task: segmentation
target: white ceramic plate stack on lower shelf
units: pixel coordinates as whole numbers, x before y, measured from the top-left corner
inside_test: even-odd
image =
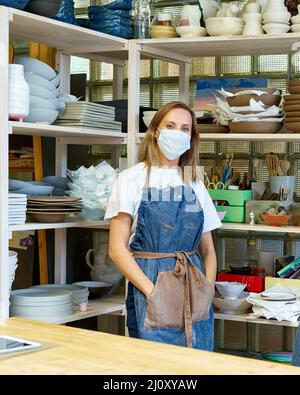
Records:
[[[89,291],[87,287],[69,284],[47,284],[43,285],[38,285],[30,288],[39,289],[63,290],[67,290],[72,292],[72,296],[73,304],[79,304],[83,302],[89,303],[88,302]]]
[[[25,289],[12,291],[10,294],[10,316],[22,317],[31,319],[51,322],[63,317],[73,314],[73,307],[72,292],[67,290],[57,290],[33,288]]]
[[[8,221],[9,225],[12,225],[25,224],[26,219],[26,215],[27,197],[25,194],[9,193],[8,196],[9,205],[8,208]]]
[[[12,285],[15,278],[15,273],[18,266],[17,263],[18,262],[17,253],[14,251],[9,251],[9,292],[11,289]]]

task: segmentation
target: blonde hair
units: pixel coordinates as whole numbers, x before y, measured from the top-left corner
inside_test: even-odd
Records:
[[[139,151],[139,160],[145,163],[148,168],[148,175],[150,174],[151,166],[161,166],[161,153],[155,135],[159,125],[164,117],[173,109],[183,109],[189,112],[192,118],[191,143],[190,149],[180,156],[178,164],[180,168],[182,177],[184,182],[188,183],[196,181],[199,179],[199,173],[197,169],[199,165],[199,134],[196,128],[196,118],[192,109],[184,103],[179,101],[173,101],[163,106],[154,116],[150,124]]]

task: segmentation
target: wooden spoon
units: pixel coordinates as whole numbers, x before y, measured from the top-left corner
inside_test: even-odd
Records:
[[[266,155],[266,160],[268,169],[270,176],[277,176],[278,174],[279,160],[278,156],[272,153]]]

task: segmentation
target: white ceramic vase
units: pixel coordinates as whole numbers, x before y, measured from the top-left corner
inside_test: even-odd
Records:
[[[262,14],[258,13],[246,13],[242,16],[245,22],[245,26],[243,31],[243,35],[259,35],[264,34],[262,27]]]
[[[17,64],[10,64],[9,67],[8,95],[8,104],[9,120],[17,120],[22,122],[29,113],[30,93],[29,86],[26,81],[24,77],[24,66]]]

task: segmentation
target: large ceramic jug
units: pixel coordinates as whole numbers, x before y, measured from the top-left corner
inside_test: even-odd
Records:
[[[181,16],[181,24],[183,25],[196,26],[200,26],[201,13],[200,9],[198,5],[186,5],[182,7]]]
[[[90,274],[91,280],[96,281],[103,281],[108,282],[114,284],[109,294],[113,294],[118,293],[119,289],[123,276],[122,274],[114,263],[108,256],[108,232],[104,231],[99,232],[94,232],[93,244],[94,248],[87,251],[86,256],[86,264],[91,268]],[[91,257],[92,253],[94,257],[92,264]]]

